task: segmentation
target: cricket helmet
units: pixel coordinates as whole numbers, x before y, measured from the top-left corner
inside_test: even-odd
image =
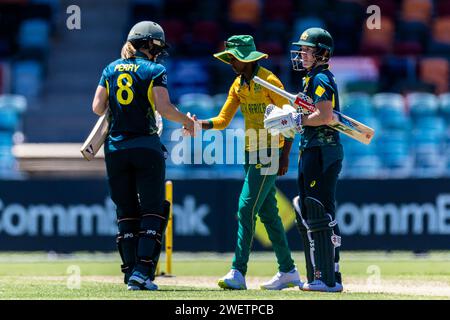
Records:
[[[161,49],[165,49],[169,47],[165,40],[165,36],[164,31],[160,25],[152,21],[141,21],[133,26],[128,35],[127,41],[131,42],[136,49],[143,47],[149,41]]]
[[[329,32],[321,28],[314,27],[306,30],[300,35],[299,41],[291,43],[296,46],[306,46],[316,48],[314,55],[318,62],[327,63],[332,54],[334,49],[334,42],[332,37]],[[292,50],[291,53],[291,59],[293,64],[294,70],[300,71],[303,70],[301,59],[301,55],[299,50]]]
[[[329,51],[331,56],[333,51],[334,47],[333,39],[329,32],[324,29],[320,28],[309,28],[302,33],[298,42],[294,42],[291,44],[299,46],[305,45],[303,46],[308,46],[320,49],[324,49]]]

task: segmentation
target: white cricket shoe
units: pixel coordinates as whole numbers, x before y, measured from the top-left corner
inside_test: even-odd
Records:
[[[308,291],[327,292],[342,292],[343,288],[342,284],[338,283],[336,283],[334,287],[330,287],[326,285],[323,281],[319,280],[314,280],[314,281],[310,283],[306,283],[301,286],[300,289],[304,291]]]
[[[293,268],[290,272],[284,273],[286,272],[279,272],[270,280],[262,284],[260,288],[264,290],[281,290],[286,288],[290,288],[298,286],[301,288],[303,284],[300,279],[300,277],[297,268]]]
[[[223,278],[219,279],[218,283],[219,287],[223,288],[224,289],[241,290],[245,290],[247,289],[245,279],[241,272],[235,269],[231,269]]]

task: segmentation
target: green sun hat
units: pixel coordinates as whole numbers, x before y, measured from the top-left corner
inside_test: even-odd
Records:
[[[225,50],[221,52],[214,54],[214,57],[230,65],[230,60],[229,55],[234,56],[238,60],[242,62],[253,62],[263,58],[268,58],[267,54],[257,51],[256,48],[253,37],[249,35],[237,35],[229,37],[225,44]]]

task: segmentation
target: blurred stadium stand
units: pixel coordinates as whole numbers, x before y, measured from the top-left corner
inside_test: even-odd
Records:
[[[444,0],[303,0],[225,0],[211,1],[189,0],[110,0],[107,7],[100,1],[78,0],[0,0],[0,94],[15,94],[27,98],[27,108],[16,114],[18,125],[14,127],[25,144],[15,146],[14,151],[19,158],[23,170],[30,171],[39,159],[37,150],[49,150],[38,143],[54,143],[53,150],[64,147],[63,143],[82,143],[97,118],[91,111],[91,101],[102,70],[110,62],[117,58],[129,28],[139,20],[154,20],[162,25],[171,48],[165,63],[169,77],[169,89],[172,99],[184,111],[195,113],[201,118],[213,117],[218,113],[235,75],[229,67],[210,56],[223,48],[223,41],[233,34],[248,33],[254,36],[258,49],[270,54],[270,59],[260,62],[276,73],[290,92],[298,91],[300,78],[291,68],[289,57],[290,42],[297,39],[304,29],[315,26],[327,28],[333,36],[336,46],[331,66],[339,85],[343,109],[345,113],[374,127],[378,131],[372,144],[368,147],[343,136],[346,156],[342,176],[356,178],[417,177],[435,177],[450,176],[450,101],[449,82],[450,36],[450,1]],[[168,172],[181,177],[241,175],[241,167],[217,165],[179,166],[168,160]],[[80,6],[82,17],[81,30],[68,30],[65,25],[67,16],[65,8],[73,4]],[[381,29],[367,29],[367,5],[378,5],[381,10]],[[0,137],[1,158],[7,167],[11,157],[11,132],[7,134],[2,131]],[[175,144],[169,139],[176,124],[165,121],[163,140],[169,148]],[[293,147],[288,177],[295,177],[298,150]],[[239,111],[231,127],[242,127],[242,116]],[[99,164],[92,164],[90,174],[99,169]],[[74,162],[78,154],[71,145]],[[56,158],[66,154],[63,149]]]

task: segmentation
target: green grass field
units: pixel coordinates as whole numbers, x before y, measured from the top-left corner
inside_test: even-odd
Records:
[[[248,291],[225,291],[217,287],[217,279],[228,272],[232,255],[206,254],[175,253],[173,257],[173,269],[174,277],[157,277],[156,282],[161,289],[156,292],[128,292],[122,281],[122,275],[119,269],[120,262],[117,254],[95,254],[79,253],[71,255],[59,255],[43,253],[0,253],[0,299],[155,299],[159,300],[172,299],[270,299],[395,299],[450,299],[450,252],[435,252],[425,255],[418,256],[408,252],[386,253],[381,252],[373,253],[342,253],[341,269],[344,282],[344,292],[339,294],[319,293],[306,293],[294,288],[276,292],[259,290],[259,284],[271,278],[277,271],[273,253],[252,253],[247,276]],[[295,251],[294,258],[299,268],[303,280],[305,275],[303,253]],[[164,270],[164,255],[161,256],[162,270]]]

